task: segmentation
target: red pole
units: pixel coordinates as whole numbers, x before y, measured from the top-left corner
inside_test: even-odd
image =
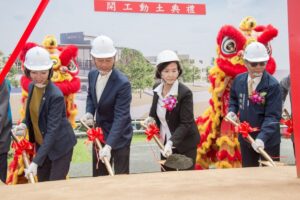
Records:
[[[295,104],[300,101],[300,85],[297,80],[300,76],[300,67],[299,69],[300,61],[300,25],[299,21],[300,17],[300,0],[288,0],[288,17],[289,39],[289,44],[290,66],[291,89],[292,103],[293,127],[295,139],[295,145],[296,161],[297,175],[298,178],[300,178],[300,107]]]
[[[3,81],[7,74],[10,70],[17,57],[25,44],[31,33],[34,28],[39,20],[44,11],[47,6],[49,2],[49,0],[41,0],[41,1],[33,16],[23,34],[13,52],[9,58],[3,69],[0,74],[0,83],[1,85]]]

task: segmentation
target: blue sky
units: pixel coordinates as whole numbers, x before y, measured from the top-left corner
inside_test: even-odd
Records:
[[[152,2],[202,3],[206,4],[207,14],[203,16],[199,15],[164,15],[150,14],[108,13],[94,12],[93,0],[51,0],[43,15],[29,39],[29,41],[40,43],[45,35],[49,34],[53,34],[59,37],[59,33],[83,31],[86,35],[97,35],[104,34],[109,36],[114,40],[116,45],[140,50],[146,56],[156,56],[161,50],[168,49],[176,50],[182,54],[190,54],[192,58],[199,60],[203,60],[205,64],[209,63],[212,57],[216,56],[216,36],[221,26],[229,23],[237,28],[242,18],[246,16],[251,16],[255,17],[258,23],[264,25],[271,24],[279,29],[279,34],[277,38],[272,41],[273,51],[273,55],[277,62],[278,69],[289,69],[288,44],[287,9],[287,0],[205,0],[201,1],[193,0],[146,0]],[[0,24],[1,29],[0,34],[0,49],[6,55],[12,52],[40,1],[38,0],[0,0],[0,6],[1,10],[0,15],[1,19]]]

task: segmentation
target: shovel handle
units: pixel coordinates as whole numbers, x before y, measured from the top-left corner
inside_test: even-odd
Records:
[[[291,116],[285,107],[283,110],[283,111],[285,115],[286,115],[288,119],[291,119]]]
[[[155,141],[161,150],[164,150],[164,146],[155,134],[153,137]]]
[[[108,172],[110,176],[114,176],[114,172],[113,171],[110,163],[107,157],[105,157],[103,158],[104,162],[104,163]],[[96,138],[95,141],[95,143],[99,150],[102,150],[103,147],[102,146],[100,141],[98,141],[100,140]],[[81,124],[86,128],[89,130],[91,129],[81,118],[80,120]]]
[[[110,163],[107,157],[105,157],[103,158],[104,162],[104,163],[107,169],[110,176],[114,176],[114,172],[113,171]],[[99,140],[96,138],[95,141],[96,144],[100,151],[101,149],[102,151],[102,146]]]
[[[29,159],[28,159],[26,151],[23,150],[22,152],[22,156],[24,164],[26,169],[28,169],[30,164]],[[33,184],[35,183],[35,179],[33,173],[29,173],[29,182]],[[13,140],[17,142],[18,144],[20,141],[15,134],[14,131],[11,131],[11,133]]]
[[[261,155],[268,161],[269,161],[274,168],[276,165],[272,159],[264,149],[260,147],[258,147],[258,150]],[[231,123],[235,126],[237,126],[235,127],[239,126],[239,123],[238,123],[232,119],[228,117],[225,117],[225,120],[229,121]],[[254,139],[248,134],[247,139],[250,143],[250,144],[255,143]]]
[[[156,135],[153,136],[154,140],[158,146],[159,146],[160,150],[164,150],[164,146]],[[141,126],[143,126],[146,130],[147,128],[147,127],[143,121],[140,122]]]
[[[270,162],[273,167],[276,167],[276,165],[272,159],[264,149],[260,147],[258,147],[258,150],[261,155],[268,161]],[[253,143],[255,143],[254,139],[249,135],[247,137],[248,141],[252,144]]]

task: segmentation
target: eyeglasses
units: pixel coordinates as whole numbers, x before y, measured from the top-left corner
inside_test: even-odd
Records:
[[[251,67],[257,67],[258,65],[263,66],[264,66],[268,63],[266,62],[248,62]]]

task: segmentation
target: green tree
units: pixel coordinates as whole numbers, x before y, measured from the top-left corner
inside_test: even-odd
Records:
[[[10,82],[12,86],[17,87],[19,86],[19,82],[20,81],[16,80],[16,75],[18,72],[18,70],[15,64],[14,63],[6,77]],[[5,57],[3,57],[3,54],[0,50],[0,72],[1,70],[4,66],[6,61]]]
[[[200,72],[199,68],[198,68],[193,64],[192,64],[187,60],[182,60],[181,63],[183,71],[182,76],[183,82],[193,82],[198,79],[200,79]]]
[[[11,68],[9,73],[7,75],[7,79],[10,80],[11,85],[14,87],[19,87],[19,83],[20,84],[18,80],[16,80],[16,75],[18,74],[18,70],[16,65],[14,64]]]
[[[122,50],[120,59],[117,62],[117,66],[123,73],[127,75],[131,83],[133,90],[138,91],[140,94],[140,98],[145,88],[150,87],[153,85],[154,81],[154,68],[144,57],[141,52],[138,51],[133,49],[124,48]]]

